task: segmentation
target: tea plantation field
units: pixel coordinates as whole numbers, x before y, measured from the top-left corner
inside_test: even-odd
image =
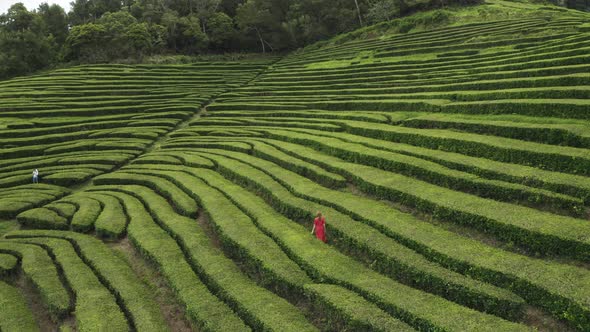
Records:
[[[444,27],[377,38],[359,39],[301,50],[288,55],[233,62],[206,62],[183,65],[104,65],[78,66],[0,82],[0,331],[182,331],[413,331],[590,331],[590,14],[540,7],[535,15]],[[326,215],[328,242],[324,244],[309,233],[316,210]],[[30,183],[33,169],[40,169],[40,184]]]

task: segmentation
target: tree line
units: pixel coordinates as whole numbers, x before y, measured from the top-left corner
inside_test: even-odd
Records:
[[[8,11],[0,16],[0,78],[21,75],[64,62],[81,63],[109,62],[118,59],[130,59],[141,61],[145,56],[159,54],[183,54],[190,55],[206,53],[245,52],[276,52],[298,48],[366,25],[396,18],[415,11],[458,4],[462,5],[477,3],[481,0],[76,0],[71,3],[71,9],[68,13],[58,5],[41,4],[38,8],[29,11],[22,3],[13,4]]]

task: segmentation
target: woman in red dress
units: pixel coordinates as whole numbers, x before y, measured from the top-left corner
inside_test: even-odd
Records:
[[[315,230],[316,239],[317,238],[321,240],[321,241],[326,242],[326,236],[325,232],[326,228],[325,217],[321,216],[323,215],[318,210],[316,218],[314,219],[314,223],[311,234],[312,233],[313,235]]]

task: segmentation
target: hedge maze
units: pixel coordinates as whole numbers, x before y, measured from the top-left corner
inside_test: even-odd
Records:
[[[109,65],[79,66],[0,82],[0,218],[18,221],[19,229],[3,233],[0,241],[0,330],[9,331],[56,329],[87,331],[174,331],[174,325],[153,286],[116,247],[127,240],[133,252],[157,272],[190,328],[201,331],[411,331],[463,331],[590,330],[590,33],[583,27],[590,17],[582,12],[541,10],[535,16],[461,25],[304,49],[288,55],[247,61],[182,65]],[[309,233],[316,210],[327,216],[328,243],[319,241]],[[34,168],[40,169],[40,184],[30,183]]]

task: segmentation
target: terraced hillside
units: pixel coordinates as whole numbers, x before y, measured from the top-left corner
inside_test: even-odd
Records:
[[[476,23],[355,41],[300,51],[285,57],[237,63],[200,63],[192,65],[99,66],[75,67],[0,83],[0,169],[0,213],[9,230],[0,241],[0,330],[5,331],[68,329],[83,331],[107,330],[302,331],[322,330],[387,331],[419,330],[450,331],[590,330],[590,46],[589,15],[547,8],[528,18]],[[316,210],[327,216],[328,243],[324,244],[309,233]],[[40,184],[29,184],[34,167],[42,173]]]
[[[38,205],[46,204],[68,193],[65,188],[81,184],[98,175],[112,171],[151,149],[156,141],[195,115],[213,96],[244,84],[266,67],[266,63],[198,63],[188,66],[128,66],[118,65],[78,67],[53,71],[46,74],[0,82],[0,157],[0,186],[7,189],[0,194],[0,217],[13,218],[18,213]],[[28,186],[34,167],[42,170],[43,185],[34,187]]]

